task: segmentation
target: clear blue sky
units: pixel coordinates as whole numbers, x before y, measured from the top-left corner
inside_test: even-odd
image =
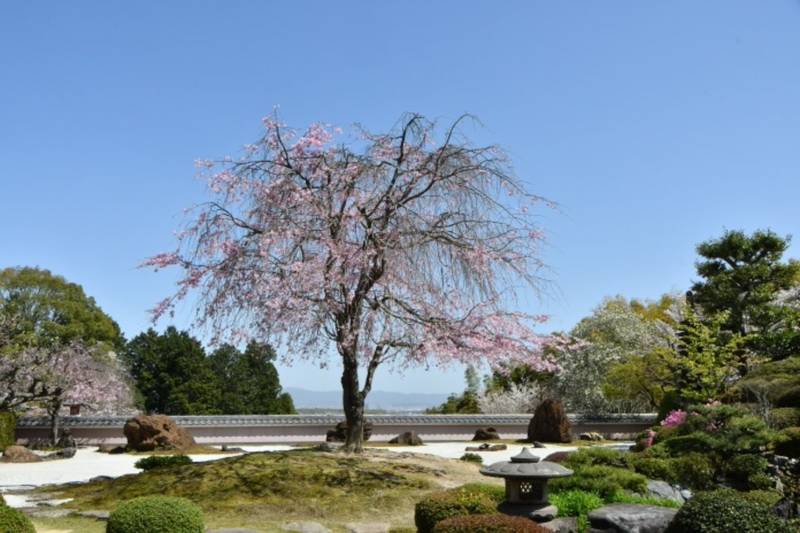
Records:
[[[522,301],[527,310],[552,314],[551,329],[568,329],[608,294],[654,298],[667,291],[684,290],[693,278],[694,244],[729,229],[769,227],[782,234],[800,234],[800,2],[793,0],[502,2],[274,2],[254,1],[200,2],[4,2],[0,9],[0,266],[38,265],[80,283],[131,337],[149,325],[146,310],[172,290],[173,275],[136,269],[143,257],[173,248],[172,232],[182,219],[181,210],[204,196],[194,176],[193,160],[232,154],[260,133],[260,118],[278,104],[286,121],[299,127],[316,120],[343,125],[360,122],[375,130],[388,128],[406,110],[448,120],[466,111],[478,115],[486,125],[475,137],[504,145],[532,190],[560,203],[562,211],[542,213],[550,241],[545,257],[556,285],[542,301]],[[376,389],[447,392],[463,389],[461,370],[379,374]],[[338,373],[299,364],[281,370],[283,384],[320,389],[338,388]],[[178,327],[188,326],[188,308],[175,319]],[[790,255],[800,256],[797,242]]]

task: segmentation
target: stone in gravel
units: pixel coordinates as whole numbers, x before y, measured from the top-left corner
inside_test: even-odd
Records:
[[[678,489],[677,490],[668,483],[660,480],[648,480],[647,485],[648,495],[655,497],[670,500],[682,504],[686,501]]]
[[[390,524],[384,523],[349,523],[344,526],[347,533],[388,533],[391,528]]]
[[[688,500],[692,498],[693,494],[691,490],[689,489],[684,489],[679,491],[684,500]]]
[[[474,436],[472,440],[475,441],[498,440],[500,437],[496,429],[491,427],[484,428],[480,428],[476,431]]]
[[[281,527],[285,531],[291,531],[301,533],[332,533],[331,530],[320,524],[315,522],[292,522]]]
[[[551,521],[538,524],[541,526],[555,533],[578,533],[578,525],[576,517],[565,517],[563,518],[557,518]]]
[[[110,513],[109,511],[99,510],[89,510],[87,511],[82,511],[75,513],[78,515],[89,518],[93,518],[98,520],[102,520],[104,521],[109,519]]]
[[[611,533],[661,533],[665,531],[678,511],[674,509],[649,505],[627,504],[611,504],[590,512],[588,518],[591,525],[591,532],[596,533],[606,532]]]
[[[596,432],[586,432],[580,434],[579,437],[580,440],[591,441],[599,441],[603,440],[603,439],[602,435]]]
[[[558,512],[558,508],[554,505],[547,505],[529,513],[529,518],[538,523],[551,521],[557,516]]]
[[[42,461],[41,457],[30,450],[22,446],[13,445],[6,448],[1,459],[3,462],[14,463],[29,463]]]
[[[542,443],[538,441],[533,441],[532,443],[534,448],[543,448],[547,447]]]
[[[416,432],[412,431],[407,431],[402,433],[388,441],[391,444],[398,444],[403,445],[416,446],[423,445],[422,439],[418,436]]]
[[[165,415],[140,415],[126,421],[123,431],[127,440],[128,448],[138,451],[167,450],[185,450],[195,445],[195,441],[186,429],[177,425],[173,419]]]
[[[62,518],[70,515],[73,511],[69,509],[44,509],[43,510],[37,509],[30,511],[29,515],[35,518]]]

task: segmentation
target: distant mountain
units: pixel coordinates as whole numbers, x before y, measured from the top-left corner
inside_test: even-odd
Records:
[[[446,400],[448,394],[442,393],[410,393],[374,390],[368,395],[366,408],[372,410],[415,412],[422,411],[427,408],[439,405]],[[285,387],[284,391],[290,393],[297,409],[323,409],[342,410],[342,391],[317,391],[294,387]]]

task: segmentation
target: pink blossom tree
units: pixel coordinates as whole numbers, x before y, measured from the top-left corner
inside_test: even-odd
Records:
[[[539,357],[541,340],[532,327],[546,318],[506,309],[519,286],[539,286],[541,230],[535,225],[531,207],[543,199],[528,193],[512,171],[507,157],[495,146],[476,146],[462,135],[463,116],[438,136],[437,126],[420,115],[407,115],[388,133],[374,134],[357,127],[349,139],[338,129],[315,123],[303,132],[288,128],[273,115],[264,119],[265,133],[256,143],[247,146],[241,158],[198,163],[214,199],[195,208],[174,252],[156,255],[143,264],[157,268],[175,266],[183,270],[176,292],[154,308],[156,319],[190,293],[198,295],[196,325],[209,327],[216,338],[269,340],[290,347],[292,357],[325,361],[334,346],[342,365],[343,406],[348,428],[345,451],[361,451],[364,405],[378,366],[522,359],[546,369],[551,364]]]

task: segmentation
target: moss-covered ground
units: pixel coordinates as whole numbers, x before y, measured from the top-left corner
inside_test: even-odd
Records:
[[[65,506],[81,510],[113,510],[120,501],[142,495],[157,494],[187,497],[202,507],[208,528],[245,527],[267,532],[278,531],[280,526],[292,521],[314,521],[340,531],[350,522],[387,522],[398,527],[412,526],[414,504],[426,494],[443,487],[451,487],[474,481],[486,481],[475,465],[428,455],[372,450],[356,456],[305,449],[282,452],[255,453],[207,462],[155,470],[87,484],[43,487],[43,492],[56,493],[58,498],[74,498]],[[60,526],[53,520],[50,529],[78,529]]]

